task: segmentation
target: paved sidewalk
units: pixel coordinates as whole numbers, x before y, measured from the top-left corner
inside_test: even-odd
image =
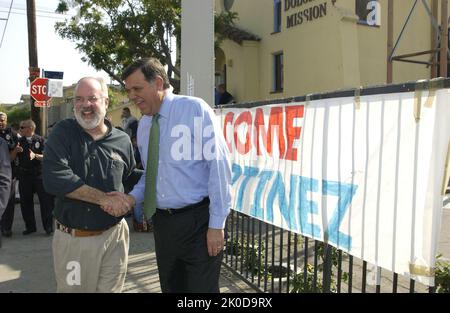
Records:
[[[9,238],[2,238],[3,245],[0,249],[0,293],[11,292],[35,292],[52,293],[56,291],[56,286],[53,269],[53,262],[51,249],[52,237],[46,235],[41,225],[39,208],[36,208],[37,226],[39,231],[27,236],[23,236],[24,225],[20,211],[20,207],[16,204],[15,219],[13,227],[13,236]],[[124,291],[132,293],[141,292],[159,293],[160,289],[155,255],[153,234],[133,232],[130,226],[130,245],[128,271]],[[220,289],[222,293],[240,293],[253,292],[255,291],[237,277],[223,267],[220,279]]]

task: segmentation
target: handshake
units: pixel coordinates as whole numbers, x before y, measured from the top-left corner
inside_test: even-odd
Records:
[[[121,192],[113,191],[115,192],[108,192],[100,201],[100,206],[104,211],[113,216],[118,217],[122,216],[128,213],[132,208],[135,204],[135,200],[132,196],[125,194]]]

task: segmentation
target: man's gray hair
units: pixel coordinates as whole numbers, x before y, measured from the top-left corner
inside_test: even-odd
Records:
[[[32,119],[29,119],[21,121],[21,124],[28,127],[31,127],[33,131],[36,129],[36,125],[34,121]]]
[[[100,77],[82,77],[77,83],[75,89],[75,94],[76,92],[78,87],[81,82],[85,80],[95,80],[99,82],[101,86],[101,92],[103,97],[108,98],[108,87],[104,79]]]
[[[3,112],[0,111],[0,117],[3,116],[6,118],[7,118],[7,114]]]

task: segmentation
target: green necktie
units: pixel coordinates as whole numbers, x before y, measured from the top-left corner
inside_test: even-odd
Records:
[[[159,148],[159,114],[155,114],[152,119],[152,125],[150,130],[147,159],[146,170],[145,189],[143,210],[146,218],[150,219],[155,212],[156,208],[156,182],[158,170]]]

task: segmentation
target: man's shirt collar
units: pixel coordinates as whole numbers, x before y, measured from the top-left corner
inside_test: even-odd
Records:
[[[170,108],[170,104],[172,101],[174,97],[174,94],[169,90],[171,89],[167,89],[162,103],[159,111],[159,115],[165,118],[166,118],[169,116]]]

